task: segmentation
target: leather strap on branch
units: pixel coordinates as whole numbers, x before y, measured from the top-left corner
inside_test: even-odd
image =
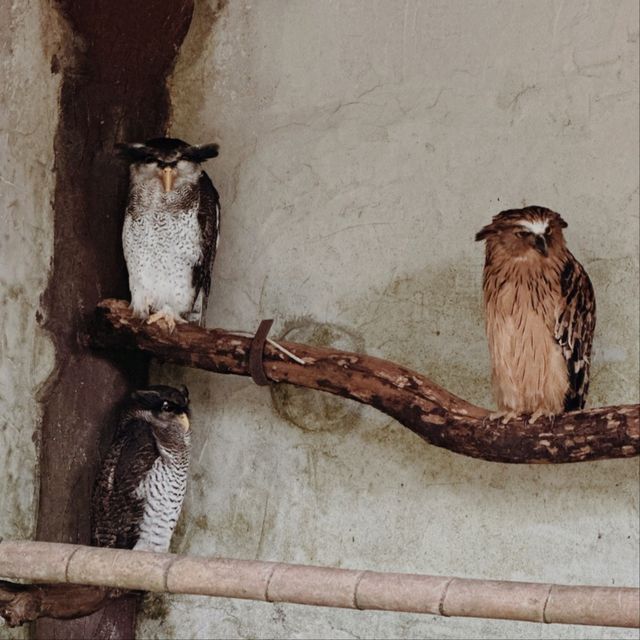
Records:
[[[273,319],[262,320],[251,342],[249,357],[249,369],[250,375],[256,385],[261,386],[269,385],[270,381],[265,374],[263,366],[263,353],[266,340],[274,321]]]

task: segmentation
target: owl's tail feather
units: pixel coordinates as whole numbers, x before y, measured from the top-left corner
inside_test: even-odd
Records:
[[[201,288],[195,299],[191,310],[187,315],[187,322],[198,324],[200,327],[205,328],[208,297]]]

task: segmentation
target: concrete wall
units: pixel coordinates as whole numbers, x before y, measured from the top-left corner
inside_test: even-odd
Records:
[[[275,332],[293,339],[363,351],[414,367],[471,401],[489,405],[488,364],[481,305],[482,247],[473,242],[473,233],[500,209],[534,203],[553,207],[568,219],[568,243],[593,277],[599,308],[591,403],[638,402],[638,11],[635,0],[603,2],[335,1],[234,0],[226,6],[201,1],[173,79],[174,133],[192,141],[220,141],[223,154],[208,166],[223,198],[223,239],[215,270],[209,326],[252,330],[263,317],[276,317]],[[195,451],[189,495],[174,547],[178,552],[461,576],[627,586],[638,585],[638,463],[632,460],[559,467],[512,467],[469,460],[428,446],[394,422],[368,408],[320,394],[284,387],[268,391],[247,381],[164,366],[155,377],[189,384],[193,395]],[[52,249],[53,138],[57,121],[58,78],[49,67],[56,27],[45,4],[3,2],[0,32],[0,317],[0,537],[31,537],[36,518],[38,395],[53,366],[52,348],[36,321],[39,298],[46,284]],[[139,637],[635,638],[636,632],[332,610],[190,597],[148,598],[139,626]],[[24,636],[25,630],[10,633],[0,626],[0,638]]]
[[[57,120],[58,79],[50,71],[52,27],[47,10],[38,3],[15,3],[4,0],[0,3],[0,60],[0,214],[0,538],[30,538],[35,530],[37,483],[37,459],[36,438],[40,415],[35,397],[53,367],[53,353],[50,341],[39,329],[36,317],[40,296],[46,285],[52,249],[53,223],[51,203],[53,188],[53,141]],[[0,637],[22,637],[26,630],[10,632],[0,624]]]
[[[194,142],[220,141],[222,155],[207,166],[223,197],[222,243],[216,265],[208,326],[253,330],[264,317],[276,317],[275,334],[360,350],[416,368],[470,401],[490,405],[489,368],[481,304],[482,247],[473,234],[499,210],[531,204],[548,205],[566,217],[568,244],[592,276],[598,299],[598,325],[593,363],[592,404],[638,402],[638,10],[636,1],[333,1],[235,0],[224,7],[201,1],[173,78],[174,134]],[[401,426],[372,410],[321,394],[286,388],[265,391],[247,380],[165,367],[157,368],[157,379],[187,382],[193,395],[195,452],[189,493],[174,548],[179,552],[395,571],[576,584],[638,585],[638,460],[541,467],[510,466],[471,460],[428,446]],[[635,638],[637,632],[379,613],[366,613],[190,597],[150,598],[139,628],[142,637],[280,638]]]

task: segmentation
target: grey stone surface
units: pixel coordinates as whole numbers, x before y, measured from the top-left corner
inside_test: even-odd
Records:
[[[39,3],[16,3],[3,0],[0,6],[0,109],[0,537],[22,539],[32,537],[35,528],[37,488],[37,456],[36,439],[40,416],[36,398],[53,365],[53,347],[39,327],[36,318],[40,296],[46,285],[52,252],[53,220],[51,201],[53,194],[53,140],[57,119],[58,78],[50,72],[50,60],[54,25],[47,23],[49,10]],[[10,631],[0,624],[0,638],[25,638],[26,629]]]
[[[468,400],[489,405],[489,367],[481,307],[482,249],[473,234],[499,210],[529,204],[548,205],[566,217],[568,244],[592,276],[599,306],[591,403],[638,402],[638,8],[635,0],[613,2],[555,1],[335,1],[233,0],[210,29],[215,4],[199,3],[194,24],[173,78],[174,134],[194,142],[220,141],[221,155],[207,166],[223,196],[222,242],[216,266],[208,326],[253,330],[264,317],[276,317],[275,334],[303,317],[312,323],[342,327],[363,342],[367,352],[416,368]],[[194,401],[194,458],[191,483],[175,549],[181,552],[472,577],[624,586],[638,585],[638,460],[541,467],[518,467],[474,461],[431,447],[375,411],[336,400],[353,424],[344,429],[301,428],[274,407],[269,391],[241,380],[162,366],[156,377],[190,385]],[[345,611],[182,597],[152,602],[139,628],[142,637],[247,638],[637,638],[637,632]],[[309,401],[304,424],[331,422],[322,406]]]

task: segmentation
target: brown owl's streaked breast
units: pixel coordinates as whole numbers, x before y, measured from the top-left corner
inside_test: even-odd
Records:
[[[485,275],[484,288],[487,334],[492,363],[492,384],[497,405],[501,411],[519,413],[533,413],[540,410],[551,415],[562,412],[568,387],[567,365],[560,348],[554,338],[554,325],[560,294],[560,271],[556,268],[545,268],[543,274],[541,262],[534,256],[530,259],[497,261]]]

